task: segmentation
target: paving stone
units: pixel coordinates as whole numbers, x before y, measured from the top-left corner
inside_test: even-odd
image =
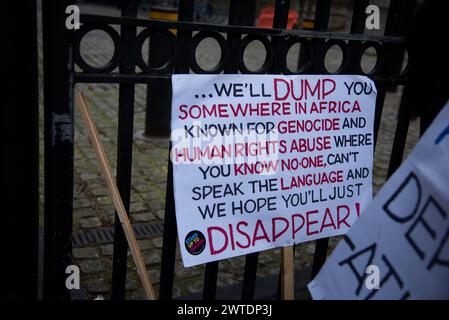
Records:
[[[162,248],[163,246],[163,239],[162,237],[158,237],[158,238],[153,239],[153,244],[155,248]],[[177,251],[179,251],[178,249]]]
[[[142,192],[140,195],[142,199],[149,201],[158,199],[160,196],[161,195],[157,192],[153,190],[152,191],[146,192]]]
[[[107,215],[113,215],[114,217],[115,213],[115,209],[114,205],[108,205],[106,206],[102,206],[102,208],[101,208],[105,213]]]
[[[151,210],[154,211],[161,210],[165,208],[165,201],[163,200],[152,200],[154,201],[150,201],[148,204]]]
[[[88,273],[88,274],[92,273],[96,273],[100,272],[105,271],[105,268],[101,261],[97,259],[98,260],[82,260],[78,262],[78,264],[80,268],[83,273]]]
[[[132,290],[136,290],[138,286],[139,284],[140,286],[140,281],[138,281],[134,278],[128,277],[125,286],[125,290],[129,290],[128,291]]]
[[[152,283],[155,284],[159,284],[160,280],[160,271],[159,269],[151,268],[148,272],[148,276],[149,276]]]
[[[238,282],[234,277],[232,274],[226,273],[219,273],[217,279],[217,285],[219,286],[223,286],[230,285],[234,284]]]
[[[149,182],[141,175],[137,176],[134,176],[132,177],[133,187],[139,185],[149,185]]]
[[[116,220],[115,215],[115,213],[110,213],[112,214],[107,214],[107,220],[111,225],[115,225],[114,224]]]
[[[80,224],[81,228],[86,229],[99,227],[101,226],[101,222],[99,218],[97,217],[92,217],[90,218],[85,218],[80,220]]]
[[[81,175],[81,179],[86,181],[93,180],[97,179],[99,175],[98,174],[86,173],[82,173]]]
[[[78,199],[73,201],[73,207],[76,208],[82,208],[91,207],[91,204],[89,200],[85,199]]]
[[[235,257],[237,258],[232,258],[227,260],[231,266],[232,268],[236,269],[240,269],[244,268],[245,264],[245,259],[242,257]]]
[[[135,185],[132,187],[138,191],[138,192],[142,193],[150,191],[151,189],[150,185],[147,183],[145,184],[141,184]]]
[[[137,213],[132,215],[133,220],[136,222],[147,222],[152,221],[155,219],[153,214],[149,212],[145,213]]]
[[[174,286],[173,291],[173,297],[177,297],[181,296],[181,288],[178,286]]]
[[[265,263],[269,263],[269,262],[273,261],[273,259],[272,255],[268,254],[266,253],[268,252],[263,252],[263,253],[259,255],[259,263],[263,264]]]
[[[204,268],[203,265],[186,268],[179,264],[178,263],[175,267],[175,273],[177,277],[183,278],[187,278],[194,277],[199,275],[203,272]]]
[[[148,211],[148,209],[144,202],[142,201],[138,202],[135,202],[131,203],[131,210],[130,210],[132,213],[137,212]]]
[[[310,254],[314,254],[315,252],[315,246],[313,245],[305,245],[304,248],[305,246],[305,251]]]
[[[99,197],[96,199],[99,204],[103,206],[108,205],[109,205],[113,204],[112,199],[110,196],[107,196],[103,197]]]
[[[193,283],[192,284],[187,286],[187,289],[189,293],[194,293],[201,292],[203,289],[204,283],[200,281],[197,281]]]
[[[90,208],[77,208],[79,209],[74,209],[74,215],[79,217],[80,218],[93,217],[97,215],[96,211],[94,209]]]
[[[111,289],[110,285],[106,284],[104,280],[92,280],[87,282],[87,290],[91,293],[95,294],[104,293],[108,293]]]
[[[106,256],[112,256],[113,254],[113,244],[105,244],[107,245],[102,245],[101,248],[101,253]]]
[[[229,264],[226,258],[225,260],[221,260],[218,265],[218,268],[219,272],[230,270],[231,267],[232,269],[230,262]]]
[[[156,251],[149,251],[144,253],[143,252],[144,260],[146,265],[153,265],[160,264],[161,262],[161,255]]]
[[[94,181],[89,181],[88,186],[90,190],[97,189],[107,189],[106,185],[103,182],[103,180],[96,180]]]
[[[165,210],[157,210],[155,214],[156,214],[157,218],[158,218],[163,221],[165,218]]]
[[[139,240],[138,242],[137,240],[140,250],[143,251],[148,250],[153,248],[153,244],[151,240]]]
[[[158,183],[157,186],[162,190],[166,190],[167,184],[166,186],[166,182],[162,183]]]
[[[142,198],[139,193],[133,192],[130,199],[131,203],[137,203],[142,202]]]
[[[109,194],[109,190],[108,192],[107,188],[99,187],[100,188],[90,189],[90,190],[95,197],[97,198],[105,196]]]
[[[75,259],[81,259],[98,258],[99,256],[97,251],[96,248],[92,247],[86,247],[82,248],[73,248],[73,255]]]
[[[126,294],[125,299],[128,300],[145,300],[146,298],[144,291],[142,289],[138,289],[136,290],[128,291]]]

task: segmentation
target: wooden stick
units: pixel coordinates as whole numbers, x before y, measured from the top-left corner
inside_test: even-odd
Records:
[[[294,300],[294,253],[293,246],[288,246],[290,247],[285,247],[281,249],[282,255],[282,269],[281,282],[282,296],[281,294],[283,300]]]
[[[82,117],[87,129],[87,133],[94,148],[99,162],[102,175],[105,180],[112,197],[114,205],[116,210],[124,232],[141,281],[143,285],[148,300],[155,300],[156,296],[148,275],[142,255],[139,248],[130,222],[125,208],[114,178],[104,149],[101,142],[92,116],[88,107],[83,93],[77,90],[76,95],[81,112]]]

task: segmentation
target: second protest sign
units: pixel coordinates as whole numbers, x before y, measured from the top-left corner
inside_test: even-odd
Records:
[[[174,75],[172,79],[173,94],[172,105],[172,139],[171,159],[173,164],[175,203],[179,239],[183,261],[186,267],[268,249],[346,233],[372,198],[373,127],[376,95],[376,89],[372,81],[363,76],[330,76],[310,75],[306,76],[250,75]]]

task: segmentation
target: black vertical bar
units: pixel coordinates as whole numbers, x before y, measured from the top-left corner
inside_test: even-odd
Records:
[[[257,1],[253,0],[237,1],[231,0],[229,7],[229,17],[228,21],[229,25],[240,26],[254,26],[256,17]]]
[[[369,0],[356,0],[358,1],[354,1],[353,12],[353,14],[351,24],[350,33],[358,34],[362,34],[364,33],[366,18],[366,8],[369,4]]]
[[[412,114],[412,107],[410,101],[410,94],[408,84],[404,88],[401,99],[398,115],[398,120],[396,128],[387,176],[388,179],[400,165],[402,161],[404,151],[407,138],[408,130]],[[416,6],[416,0],[405,1],[399,4],[403,7],[397,10],[402,12],[401,22],[395,31],[390,29],[394,28],[388,20],[388,32],[396,32],[400,35],[405,35],[408,31],[409,25],[411,21],[412,14]],[[393,72],[400,72],[401,64],[403,57],[403,50],[401,50]]]
[[[316,5],[315,15],[314,22],[314,30],[317,31],[325,31],[328,29],[328,25],[332,3],[332,0],[317,0]]]
[[[73,119],[72,82],[69,68],[72,64],[69,40],[69,32],[65,27],[65,10],[70,1],[62,0],[42,0],[43,21],[44,61],[45,134],[45,223],[44,246],[44,299],[61,300],[70,298],[69,292],[65,287],[65,269],[71,262],[72,203],[73,199],[73,140],[74,134]]]
[[[8,50],[2,50],[1,57],[4,62],[4,75],[8,75],[8,81],[4,81],[2,85],[2,105],[0,109],[0,148],[1,152],[0,163],[0,182],[2,210],[2,231],[0,235],[0,251],[4,259],[0,265],[0,299],[5,300],[32,300],[37,299],[38,253],[39,207],[39,182],[38,79],[36,2],[32,0],[24,1],[10,1],[2,4],[2,10],[7,13],[1,21],[1,29],[6,31],[2,40],[8,46]]]
[[[177,228],[174,202],[173,183],[173,166],[169,159],[167,178],[165,214],[163,236],[163,243],[160,278],[159,299],[164,300],[171,300],[173,292],[174,272],[176,255],[177,235]],[[171,142],[170,147],[171,149]]]
[[[314,23],[314,31],[327,31],[328,27],[328,24],[332,2],[332,0],[317,0],[316,5]],[[312,71],[317,74],[325,72],[324,63],[325,55],[324,48],[325,40],[321,39],[315,39],[313,41],[315,52],[313,59],[313,66]]]
[[[166,77],[157,77],[159,78],[150,79],[147,90],[147,97],[145,115],[145,127],[144,134],[148,137],[167,137],[170,133],[170,115],[171,98],[170,79]],[[158,48],[158,53],[162,53],[166,54],[166,52]]]
[[[315,9],[314,24],[313,31],[327,31],[330,14],[331,4],[332,6],[332,0],[317,0],[316,2]],[[325,39],[313,39],[314,52],[314,56],[311,57],[312,61],[312,73],[318,74],[325,73],[324,62],[325,55],[324,48]],[[303,65],[306,55],[301,50],[299,57],[299,65]]]
[[[330,17],[330,13],[332,4],[332,0],[318,0],[316,4],[314,31],[326,31],[328,28],[328,22]],[[326,260],[329,238],[324,238],[316,241],[314,256],[312,267],[312,279],[316,275],[319,270]],[[314,73],[319,73],[323,72],[325,55],[324,48],[324,40],[315,40],[314,43],[316,53],[314,58],[315,60],[313,64],[314,68],[313,69]]]
[[[145,117],[145,126],[144,135],[150,137],[167,137],[170,133],[171,101],[171,80],[166,77],[160,77],[158,78],[150,79],[147,88],[146,112]],[[155,34],[150,37],[149,42],[149,63],[154,67],[158,67],[164,65],[167,60],[167,55],[171,50],[170,45],[161,35]],[[177,9],[175,6],[171,8],[164,8],[164,11],[176,13]],[[149,9],[152,11],[158,11],[162,9],[153,6]]]
[[[253,300],[254,298],[255,288],[257,276],[257,269],[259,253],[258,252],[246,255],[242,293],[242,300]],[[275,5],[275,12],[273,22],[273,28],[280,28],[284,29],[287,27],[288,15],[290,4],[290,0],[276,0]],[[274,57],[280,57],[278,53],[281,49],[282,38],[272,37],[272,41],[274,53]],[[273,74],[281,73],[280,65],[280,61],[276,58],[275,58],[272,69],[269,71]]]
[[[238,65],[239,59],[237,47],[239,42],[241,39],[241,34],[239,33],[229,32],[227,35],[227,40],[229,48],[230,53],[230,57],[229,62],[225,69],[224,73],[238,73]],[[245,5],[246,2],[244,2],[237,0],[230,0],[229,15],[228,21],[229,25],[244,25],[242,20],[240,18],[240,14],[242,11],[241,7]],[[248,2],[252,2],[255,0],[251,0]]]
[[[288,20],[288,16],[290,4],[290,0],[276,0],[275,3],[275,11],[273,21],[273,28],[277,28],[286,29]]]
[[[251,14],[256,4],[254,0],[242,1],[231,0],[230,3],[228,21],[230,25],[254,25],[254,13]],[[203,291],[203,300],[215,300],[216,296],[218,271],[219,267],[219,261],[215,261],[206,264]],[[230,54],[229,62],[225,69],[225,73],[238,73],[238,56],[237,47],[238,43],[241,38],[241,34],[235,33],[228,33],[227,40],[229,46]]]
[[[215,300],[216,298],[217,280],[218,275],[219,261],[214,261],[206,264],[204,280],[203,293],[203,300]]]
[[[255,287],[257,275],[257,268],[259,253],[256,253],[247,254],[245,259],[244,277],[242,291],[242,300],[254,300]]]
[[[412,14],[416,5],[416,0],[391,0],[385,27],[385,35],[396,36],[405,36],[408,30],[410,19],[411,21]],[[384,46],[385,61],[382,71],[387,75],[394,75],[400,72],[402,61],[404,56],[405,48],[401,46],[397,46],[386,43]]]
[[[353,13],[350,32],[353,33],[360,34],[364,33],[366,17],[366,13],[365,12],[366,8],[369,4],[369,0],[363,0],[354,2]],[[349,42],[349,50],[354,58],[349,61],[349,73],[362,73],[361,64],[361,59],[358,58],[362,56],[363,52],[360,52],[361,49],[360,42],[354,41]],[[385,97],[385,91],[382,86],[377,85],[380,92],[377,97],[376,104],[375,120],[374,133],[374,138],[376,141],[380,123],[381,112],[381,108]]]
[[[168,163],[167,183],[165,212],[162,255],[160,279],[159,299],[164,300],[172,299],[174,278],[174,273],[176,254],[177,237],[176,218],[173,189],[173,165],[169,158]],[[179,59],[175,69],[175,73],[189,73],[189,64],[188,59],[190,51],[190,44],[192,35],[192,31],[186,30],[178,29],[177,34],[180,51]],[[193,12],[194,0],[184,0],[179,3],[178,21],[193,21]],[[171,142],[170,149],[171,151]]]
[[[273,21],[273,28],[280,28],[285,29],[287,28],[289,8],[290,6],[290,1],[276,1],[275,6],[275,15]],[[281,67],[282,63],[279,58],[283,58],[282,54],[278,54],[282,49],[282,42],[285,40],[281,37],[277,37],[273,36],[272,39],[273,48],[275,53],[273,66],[271,70],[271,74],[280,74],[282,71]],[[278,283],[276,289],[276,298],[281,300],[282,276],[282,262],[279,270]]]
[[[324,238],[316,241],[316,245],[315,249],[313,262],[312,266],[311,277],[312,279],[316,276],[323,265],[325,263],[327,255],[327,251],[329,242],[329,238]]]
[[[353,13],[350,30],[350,33],[355,34],[363,34],[365,28],[366,14],[365,12],[366,8],[369,4],[369,0],[354,1]],[[361,72],[361,59],[358,59],[359,55],[361,56],[363,52],[359,52],[361,49],[360,42],[354,41],[350,41],[348,45],[349,51],[354,58],[349,60],[349,73],[354,73],[356,74]]]
[[[386,36],[401,36],[405,35],[416,3],[414,0],[391,0],[388,12],[384,34]],[[394,44],[384,43],[383,46],[384,48],[382,69],[381,69],[380,74],[384,77],[394,76],[395,74],[399,73],[403,56],[404,48]],[[383,84],[381,85],[377,85],[378,93],[376,103],[376,109],[374,129],[374,140],[376,145],[383,109],[384,102],[388,85]]]
[[[387,177],[388,179],[400,165],[402,161],[404,151],[407,138],[408,130],[412,113],[412,109],[408,100],[410,95],[406,92],[409,90],[407,86],[404,89],[402,96],[399,110],[398,115],[398,120],[396,128],[392,150]]]
[[[255,11],[255,0],[246,1],[230,0],[229,17],[228,19],[229,25],[243,26],[244,25],[253,25],[254,23],[253,18],[248,18],[247,14],[253,10]],[[241,39],[241,34],[230,32],[227,37],[230,53],[230,57],[229,62],[225,69],[225,73],[238,73],[238,64],[240,57],[239,57],[237,48],[238,44]],[[244,282],[242,290],[242,299],[246,299],[248,295],[252,295],[253,289],[247,283],[247,273],[248,261],[254,255],[247,255],[246,258]],[[257,269],[257,253],[256,255],[256,260],[255,264]],[[203,294],[206,295],[206,290]]]
[[[229,14],[228,21],[230,25],[247,25],[251,26],[254,25],[254,18],[256,3],[254,0],[244,1],[240,1],[231,0],[229,7]],[[203,299],[206,300],[214,300],[217,292],[217,281],[219,261],[214,261],[206,264],[206,270],[204,276]],[[227,41],[229,46],[230,54],[229,62],[225,69],[225,73],[238,73],[238,60],[239,58],[236,54],[238,53],[236,49],[239,41],[241,38],[241,34],[235,33],[228,33],[228,37]]]
[[[256,0],[243,1],[245,2],[239,1],[231,0],[229,10],[229,16],[228,21],[230,25],[247,25],[251,26],[254,25],[254,17],[256,4]],[[203,292],[203,300],[214,300],[216,296],[217,282],[219,264],[218,260],[207,264],[206,265]],[[241,34],[235,33],[228,33],[227,41],[230,49],[230,60],[223,73],[238,73],[238,55],[237,47],[238,43],[241,38]]]
[[[126,210],[129,214],[131,180],[132,158],[133,130],[134,104],[135,85],[131,83],[120,84],[119,91],[118,134],[117,153],[117,167],[116,182]],[[127,264],[127,254],[128,246],[117,212],[115,216],[114,233],[114,240],[112,281],[111,300],[123,300],[125,296],[125,291]],[[122,47],[125,48],[120,66],[120,73],[134,73],[135,69],[136,49],[135,51],[136,33],[136,27],[130,26],[122,26],[121,35]],[[122,16],[127,17],[136,17],[138,1],[123,0],[122,5]]]
[[[181,52],[177,64],[175,68],[175,73],[182,74],[189,73],[189,58],[191,47],[190,49],[192,35],[192,31],[181,29],[177,31],[178,43],[180,46],[180,50]],[[192,22],[193,20],[194,0],[187,0],[183,1],[180,1],[178,11],[178,21]]]
[[[388,86],[384,83],[380,84],[376,82],[377,93],[375,109],[374,126],[374,151],[376,148],[377,144],[377,140],[381,122],[382,113],[386,95],[387,87]]]

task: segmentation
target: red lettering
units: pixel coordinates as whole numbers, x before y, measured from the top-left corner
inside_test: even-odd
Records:
[[[226,232],[223,228],[214,226],[213,227],[209,227],[207,230],[209,243],[210,251],[211,255],[214,255],[219,254],[225,250],[227,248],[228,244],[228,237]],[[222,233],[224,237],[224,245],[219,249],[214,248],[212,232],[214,230]]]
[[[328,227],[332,227],[334,229],[336,229],[336,227],[331,213],[329,208],[326,208],[325,213],[324,215],[322,224],[320,229],[320,233],[324,231],[322,230]],[[330,223],[326,224],[326,220],[328,216],[330,220]]]
[[[295,239],[295,236],[298,231],[299,233],[299,229],[300,231],[304,225],[305,221],[304,217],[300,214],[293,214],[291,220],[292,218],[292,239]],[[301,223],[299,227],[296,228],[295,225],[295,218],[297,217],[301,219]]]
[[[263,225],[262,220],[258,219],[255,226],[252,243],[252,246],[255,246],[256,241],[262,240],[264,239],[268,242],[270,242],[270,240],[267,234]],[[257,235],[260,228],[263,234],[260,236]]]
[[[338,206],[337,207],[337,221],[338,229],[340,229],[341,224],[345,224],[349,229],[350,226],[346,221],[349,216],[350,212],[350,210],[348,206],[344,205],[340,205]],[[341,209],[345,209],[346,211],[346,215],[342,218],[340,215]]]
[[[237,225],[237,227],[236,227],[239,234],[243,235],[247,240],[247,244],[246,245],[242,245],[238,240],[236,243],[237,246],[242,249],[246,249],[246,248],[250,247],[251,241],[251,239],[249,235],[244,231],[240,229],[240,226],[243,225],[246,227],[248,226],[248,223],[244,221],[240,221]]]
[[[280,236],[286,232],[289,227],[289,221],[286,219],[282,217],[276,217],[272,219],[272,240],[273,242],[277,240]],[[275,223],[278,221],[282,221],[286,224],[284,224],[284,228],[281,231],[277,232],[276,233],[276,228],[277,224]]]
[[[289,85],[289,84],[286,80],[282,79],[276,78],[274,80],[274,87],[275,99],[278,100],[286,100],[290,92]],[[280,96],[279,93],[278,87],[278,83],[284,83],[286,86],[286,92],[284,96]]]
[[[306,212],[306,222],[307,224],[306,233],[308,236],[311,235],[317,234],[318,232],[317,230],[312,232],[310,230],[310,226],[318,223],[318,220],[309,220],[309,216],[313,214],[317,214],[318,212],[318,210],[314,210]]]

